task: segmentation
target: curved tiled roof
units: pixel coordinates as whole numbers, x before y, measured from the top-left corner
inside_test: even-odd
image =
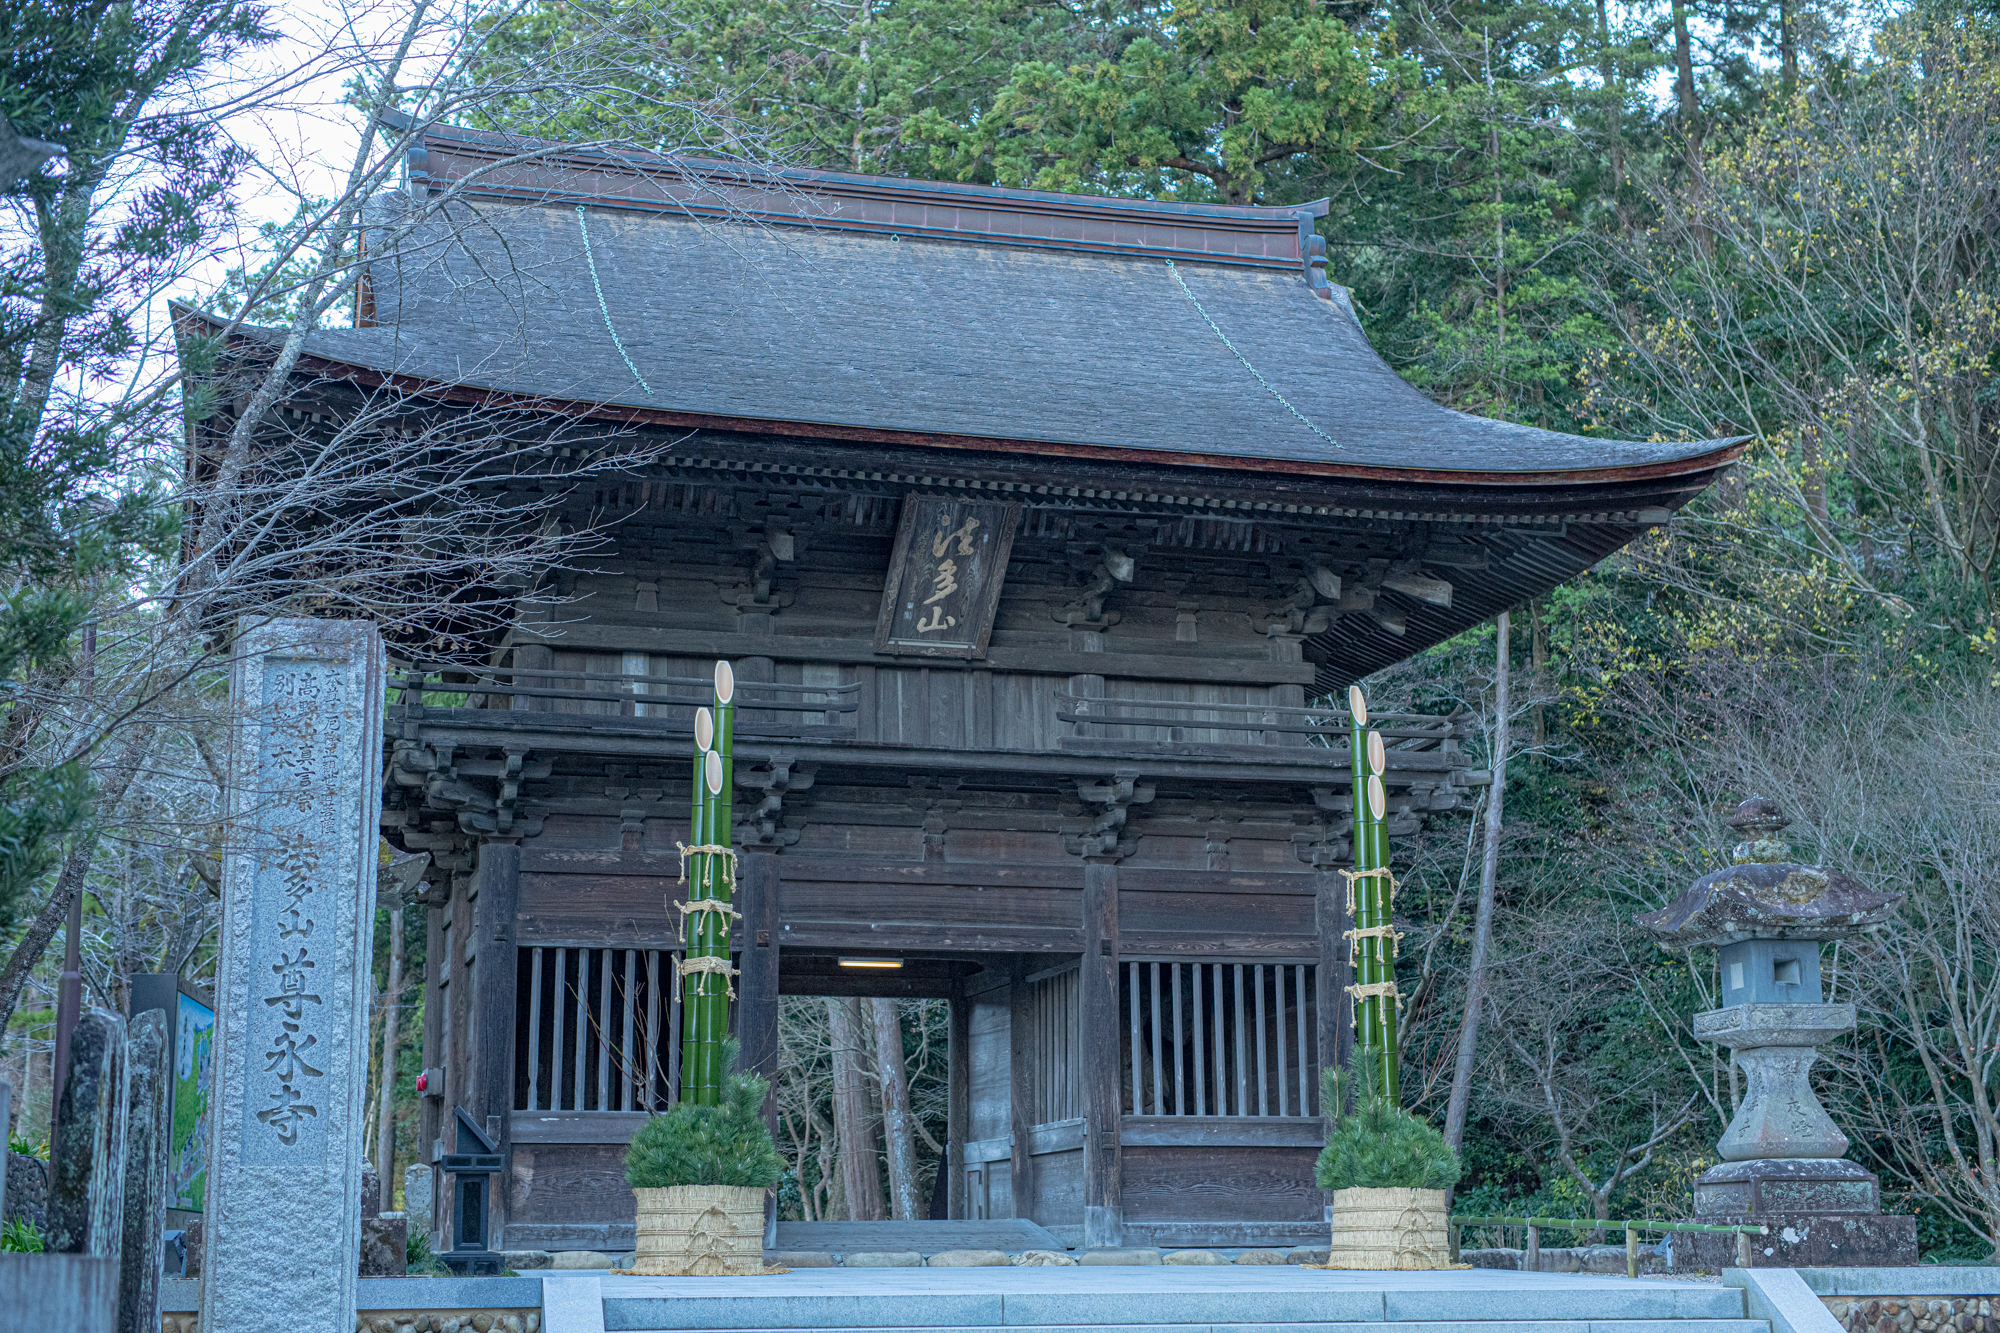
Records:
[[[1732,442],[1643,442],[1593,439],[1466,415],[1436,405],[1402,380],[1373,350],[1344,300],[1299,255],[1317,205],[1293,210],[1146,203],[818,173],[755,173],[709,164],[706,176],[668,161],[541,156],[529,167],[507,156],[525,142],[462,131],[431,131],[411,182],[423,205],[397,194],[379,206],[366,291],[375,326],[314,334],[312,356],[429,381],[704,420],[822,426],[910,440],[986,441],[1259,471],[1392,475],[1437,482],[1574,481],[1712,471]],[[387,227],[407,227],[391,247]]]

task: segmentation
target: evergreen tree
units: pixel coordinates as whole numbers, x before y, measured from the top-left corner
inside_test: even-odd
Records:
[[[54,715],[89,692],[76,655],[98,590],[115,585],[173,543],[178,522],[146,475],[153,447],[179,425],[173,402],[162,393],[106,392],[113,376],[139,346],[135,325],[153,294],[180,273],[198,243],[229,208],[226,195],[242,163],[211,120],[159,107],[161,93],[181,90],[202,67],[270,39],[262,9],[238,0],[187,0],[175,5],[28,4],[0,9],[0,113],[16,133],[63,147],[54,163],[8,183],[23,216],[0,260],[0,683],[0,931],[10,923],[24,889],[47,870],[90,807],[86,764],[103,731],[62,734]]]

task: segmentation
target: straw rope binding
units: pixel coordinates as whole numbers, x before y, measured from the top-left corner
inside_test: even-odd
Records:
[[[716,844],[700,844],[691,846],[677,842],[676,847],[679,854],[679,874],[677,882],[684,884],[687,880],[687,861],[689,857],[701,854],[719,855],[727,859],[733,873],[737,863],[737,854],[728,846]]]
[[[677,987],[686,976],[712,973],[725,977],[727,996],[733,1000],[737,995],[733,988],[733,978],[739,974],[737,970],[729,966],[725,959],[714,957],[698,957],[683,959],[677,954],[674,958],[675,983]]]
[[[677,908],[681,916],[677,939],[684,943],[687,937],[686,919],[690,914],[703,913],[718,913],[731,918],[741,919],[741,913],[719,899],[711,899],[687,902],[670,901],[670,906]]]
[[[1393,942],[1400,941],[1405,935],[1388,925],[1374,927],[1351,929],[1343,932],[1343,937],[1352,942],[1350,946],[1350,963],[1356,963],[1359,959],[1358,948],[1360,940],[1367,938],[1388,938]]]
[[[1344,869],[1337,870],[1346,880],[1346,906],[1350,917],[1356,910],[1355,881],[1366,878],[1381,878],[1388,881],[1388,897],[1392,903],[1397,884],[1390,870],[1386,867],[1374,869],[1355,871]]]

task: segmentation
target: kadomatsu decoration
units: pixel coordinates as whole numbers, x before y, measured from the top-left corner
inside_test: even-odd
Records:
[[[762,1274],[765,1199],[782,1170],[763,1112],[770,1086],[764,1079],[735,1070],[740,1052],[727,1037],[735,971],[730,965],[736,856],[731,845],[735,681],[728,662],[716,663],[714,705],[696,711],[690,841],[679,846],[686,897],[667,904],[680,925],[684,948],[674,967],[683,1007],[681,1077],[678,1104],[645,1123],[628,1148],[625,1172],[637,1198],[637,1232],[633,1271],[651,1276]]]

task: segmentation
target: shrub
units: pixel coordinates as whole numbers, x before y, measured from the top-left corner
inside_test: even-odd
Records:
[[[1338,1115],[1345,1089],[1335,1070],[1324,1075],[1322,1104],[1334,1113],[1334,1126],[1315,1166],[1318,1187],[1330,1190],[1358,1187],[1448,1189],[1459,1180],[1462,1168],[1457,1156],[1437,1129],[1425,1121],[1365,1091],[1355,1098],[1355,1110]]]
[[[25,1253],[43,1253],[45,1248],[44,1238],[34,1223],[26,1218],[16,1218],[6,1223],[4,1229],[0,1229],[0,1252]]]
[[[770,1087],[764,1078],[741,1073],[724,1076],[721,1104],[713,1106],[678,1104],[664,1114],[652,1116],[633,1138],[625,1158],[626,1179],[635,1189],[691,1185],[716,1185],[767,1188],[777,1185],[784,1168],[761,1113]],[[726,1063],[733,1066],[736,1058],[732,1042]]]

